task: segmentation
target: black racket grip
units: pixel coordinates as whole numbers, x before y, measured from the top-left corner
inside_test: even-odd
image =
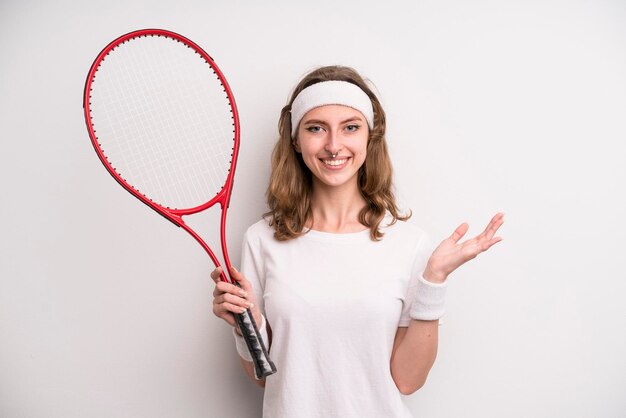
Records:
[[[275,373],[277,371],[275,366],[270,358],[257,326],[249,308],[243,313],[234,315],[237,323],[252,357],[255,369],[255,377],[258,380]]]

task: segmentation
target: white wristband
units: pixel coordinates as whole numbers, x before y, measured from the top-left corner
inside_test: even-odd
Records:
[[[233,334],[235,338],[236,345],[236,349],[240,357],[246,361],[252,362],[253,360],[245,340],[243,336],[239,335],[235,327],[233,327]],[[268,334],[267,334],[265,317],[262,314],[262,319],[261,324],[258,324],[259,335],[267,349],[268,339]]]
[[[418,280],[418,284],[415,288],[410,313],[410,318],[418,320],[434,320],[439,319],[445,314],[445,298],[447,287],[447,282],[439,283],[433,283],[425,280],[421,275]]]

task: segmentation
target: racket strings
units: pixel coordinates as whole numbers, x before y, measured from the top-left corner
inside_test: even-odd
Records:
[[[201,55],[178,41],[163,36],[135,38],[116,47],[100,65],[92,84],[90,105],[91,117],[101,149],[109,162],[125,181],[154,202],[169,208],[192,208],[204,203],[221,191],[227,178],[231,162],[234,143],[234,123],[230,101],[219,78]]]

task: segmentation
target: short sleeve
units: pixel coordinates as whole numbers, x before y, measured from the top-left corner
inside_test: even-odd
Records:
[[[259,237],[255,234],[251,232],[252,226],[244,236],[241,260],[241,270],[244,275],[250,282],[254,291],[256,302],[262,314],[265,316],[264,301],[263,297],[265,284],[265,278],[263,262]]]
[[[418,242],[414,254],[409,284],[407,288],[407,292],[404,299],[403,307],[398,326],[401,327],[408,327],[411,320],[410,313],[412,302],[412,295],[414,294],[414,290],[418,283],[419,278],[421,277],[432,252],[434,249],[431,241],[428,235],[424,233]]]

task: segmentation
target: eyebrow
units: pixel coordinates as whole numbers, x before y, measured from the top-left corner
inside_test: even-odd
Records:
[[[362,118],[358,116],[354,116],[354,117],[349,118],[340,122],[340,124],[344,124],[349,122],[356,121],[363,122],[363,118]],[[315,123],[318,124],[327,124],[327,122],[323,120],[315,119],[308,119],[303,122],[303,124]]]

